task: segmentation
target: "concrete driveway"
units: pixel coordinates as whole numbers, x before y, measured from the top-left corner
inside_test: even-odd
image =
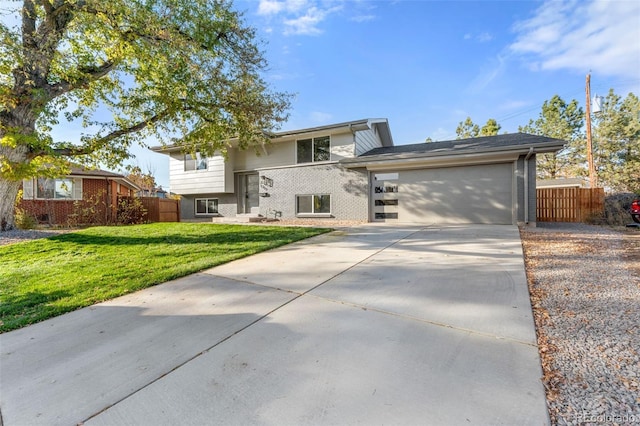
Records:
[[[549,423],[518,231],[514,226],[408,227],[369,225],[338,231],[263,253],[5,334],[0,335],[0,407],[5,426],[43,424],[86,425],[267,424],[468,424],[541,425]]]

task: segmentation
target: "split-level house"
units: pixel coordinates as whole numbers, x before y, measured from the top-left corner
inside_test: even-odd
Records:
[[[216,155],[207,158],[197,153],[183,152],[179,146],[153,147],[153,151],[170,155],[170,190],[182,197],[181,213],[184,219],[243,216],[287,219],[328,218],[343,220],[431,224],[436,223],[476,223],[499,224],[535,223],[535,174],[536,154],[560,151],[566,142],[560,140],[520,133],[467,139],[395,146],[387,119],[365,119],[317,127],[275,133],[259,151],[236,149],[232,142],[226,156]]]

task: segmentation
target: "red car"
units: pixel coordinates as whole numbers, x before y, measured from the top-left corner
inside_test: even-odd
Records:
[[[638,200],[634,200],[631,204],[630,211],[632,218],[636,223],[640,223],[640,199],[636,199]]]

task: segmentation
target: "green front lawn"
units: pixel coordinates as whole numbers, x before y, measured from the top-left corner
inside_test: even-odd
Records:
[[[44,239],[0,247],[0,332],[8,331],[71,311],[253,254],[329,231],[327,229],[185,223],[158,223],[145,225],[114,227],[97,227]]]

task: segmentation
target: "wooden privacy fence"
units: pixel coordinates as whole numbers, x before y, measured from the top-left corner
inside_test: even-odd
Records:
[[[180,209],[179,200],[170,199],[153,197],[139,197],[144,207],[147,211],[147,220],[150,222],[180,222]]]
[[[604,188],[538,188],[536,191],[537,198],[536,205],[536,213],[537,221],[542,222],[584,222],[589,218],[596,216],[601,216],[604,212]]]

